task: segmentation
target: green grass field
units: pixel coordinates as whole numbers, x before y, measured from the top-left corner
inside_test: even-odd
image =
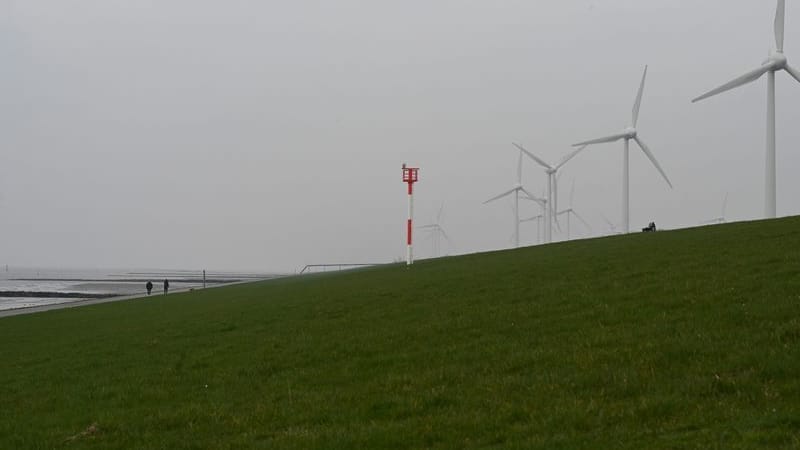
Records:
[[[0,319],[0,449],[55,448],[194,448],[363,449],[444,448],[598,449],[677,449],[800,448],[800,218],[744,223],[677,231],[629,235],[420,262],[411,268],[395,265],[344,273],[316,275]]]

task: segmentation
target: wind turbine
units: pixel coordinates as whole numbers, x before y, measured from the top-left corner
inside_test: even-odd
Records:
[[[767,60],[759,67],[735,79],[692,100],[693,103],[758,80],[763,74],[768,74],[767,105],[767,130],[765,176],[765,218],[776,218],[776,138],[775,115],[775,73],[783,69],[800,83],[800,72],[789,65],[783,52],[784,42],[785,0],[778,0],[774,28],[776,44],[776,51],[771,51]]]
[[[568,208],[555,214],[558,216],[562,215],[566,215],[567,221],[567,240],[570,240],[570,217],[573,216],[582,222],[591,233],[591,226],[573,209],[574,187],[574,179],[572,185],[570,196],[570,203]]]
[[[536,220],[537,234],[536,232],[537,240],[537,244],[541,244],[543,239],[542,235],[544,234],[542,231],[542,223],[545,218],[546,211],[548,202],[544,197],[546,196],[546,192],[547,191],[543,190],[542,197],[537,197],[525,196],[521,199],[532,201],[536,203],[540,208],[540,214],[532,217],[520,220],[520,223],[530,222]]]
[[[536,221],[537,231],[536,235],[537,237],[537,244],[541,243],[541,223],[544,218],[544,215],[540,214],[535,216],[528,218],[520,220],[520,223],[524,223],[529,222]]]
[[[483,204],[489,203],[513,194],[514,196],[515,230],[514,234],[515,246],[519,248],[519,225],[520,221],[519,216],[519,193],[522,192],[528,197],[534,200],[536,197],[526,190],[522,185],[522,151],[520,151],[517,169],[517,181],[513,188],[486,201]]]
[[[430,224],[424,225],[417,228],[419,229],[428,231],[433,241],[433,257],[436,258],[440,256],[441,241],[442,236],[448,244],[452,245],[452,242],[442,226],[440,224],[443,211],[443,203],[442,203],[435,220]]]
[[[579,153],[587,147],[584,145],[578,149],[571,152],[567,155],[556,165],[551,165],[518,144],[514,143],[512,144],[521,151],[520,155],[524,153],[538,164],[544,168],[548,178],[547,185],[547,206],[545,209],[545,242],[549,244],[552,240],[552,222],[556,220],[557,206],[557,179],[556,177],[558,170]]]
[[[624,139],[623,170],[622,213],[622,221],[624,233],[630,233],[629,194],[629,141],[634,140],[643,152],[661,174],[671,189],[672,184],[649,148],[638,135],[637,128],[636,130],[647,72],[647,66],[645,66],[639,90],[632,111],[632,125],[619,134],[574,144],[574,146],[578,146],[594,144],[615,142]]]
[[[724,199],[722,207],[722,211],[721,216],[704,222],[704,224],[721,224],[726,222],[726,211],[728,196],[726,192]]]

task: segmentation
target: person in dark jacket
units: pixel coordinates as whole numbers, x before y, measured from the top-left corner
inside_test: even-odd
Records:
[[[164,282],[164,294],[165,296],[168,292],[169,287],[169,283],[168,279],[165,279]]]
[[[148,281],[146,284],[147,295],[150,295],[153,287],[153,285],[151,281]]]

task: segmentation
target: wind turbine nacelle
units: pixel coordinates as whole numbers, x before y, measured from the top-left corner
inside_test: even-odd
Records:
[[[774,70],[779,70],[784,69],[787,65],[787,59],[785,55],[781,52],[771,52],[771,53],[766,63],[770,64]]]
[[[629,127],[623,130],[623,134],[625,135],[625,139],[632,139],[636,138],[637,134],[637,130],[635,128]]]

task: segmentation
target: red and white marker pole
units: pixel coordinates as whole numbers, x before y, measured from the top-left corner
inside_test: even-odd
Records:
[[[408,186],[408,201],[409,199],[407,226],[407,265],[411,265],[413,262],[413,241],[412,237],[413,231],[413,184],[418,181],[418,168],[411,168],[403,164],[403,180]]]

